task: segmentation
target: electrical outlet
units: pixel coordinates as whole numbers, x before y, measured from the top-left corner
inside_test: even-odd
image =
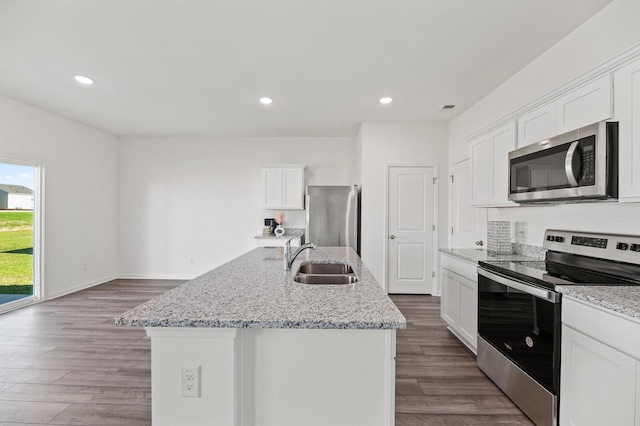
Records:
[[[88,263],[84,263],[83,266],[83,271],[86,272],[88,271]]]
[[[180,370],[180,397],[200,397],[200,374],[201,366],[182,366]]]

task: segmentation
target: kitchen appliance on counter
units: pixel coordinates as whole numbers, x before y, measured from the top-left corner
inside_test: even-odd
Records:
[[[600,122],[535,144],[523,147],[509,153],[509,200],[519,203],[553,203],[616,199],[618,195],[618,122]]]
[[[560,368],[561,294],[554,288],[558,285],[640,285],[640,236],[611,235],[557,230],[546,230],[543,246],[547,250],[544,262],[518,261],[480,261],[478,269],[478,367],[539,426],[556,426],[558,418]]]
[[[352,186],[306,186],[306,219],[305,240],[314,243],[320,247],[350,246],[359,254],[359,219],[358,188],[356,184]]]

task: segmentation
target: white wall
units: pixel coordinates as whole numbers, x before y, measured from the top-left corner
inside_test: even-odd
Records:
[[[43,164],[45,173],[45,247],[44,283],[46,298],[54,297],[114,278],[117,274],[116,244],[117,196],[116,176],[117,166],[117,137],[28,105],[0,96],[0,156],[11,159]],[[88,270],[84,272],[84,263]]]
[[[469,156],[466,137],[588,71],[607,60],[640,43],[640,27],[637,23],[637,18],[640,14],[640,0],[616,0],[532,62],[450,123],[449,132],[449,154],[450,164]],[[506,220],[523,223],[524,234],[517,235],[517,241],[534,245],[542,245],[542,231],[547,228],[565,228],[574,230],[631,233],[640,234],[640,225],[633,223],[632,217],[640,217],[640,205],[602,204],[589,203],[577,205],[548,207],[528,207],[489,209],[488,220]]]
[[[254,237],[262,232],[264,217],[273,217],[274,212],[261,209],[261,167],[276,163],[307,163],[306,184],[343,185],[354,184],[357,180],[355,168],[356,158],[356,138],[258,138],[126,137],[121,139],[119,155],[119,269],[121,277],[191,278],[203,273],[256,247]],[[285,227],[304,227],[304,211],[285,211]]]
[[[438,247],[445,247],[447,240],[446,236],[447,200],[446,182],[447,170],[447,146],[448,132],[446,124],[412,123],[364,123],[360,131],[361,146],[362,210],[361,249],[362,259],[380,283],[384,283],[383,268],[384,260],[383,251],[386,240],[384,219],[385,175],[385,164],[439,165],[439,212]]]

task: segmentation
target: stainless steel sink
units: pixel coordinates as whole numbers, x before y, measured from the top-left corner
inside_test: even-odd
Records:
[[[304,284],[336,285],[347,284],[351,284],[357,282],[358,278],[354,275],[338,274],[330,274],[326,275],[320,274],[299,274],[294,277],[294,281]]]
[[[358,280],[351,266],[348,264],[340,262],[332,263],[323,263],[303,262],[299,268],[294,278],[294,281],[304,284],[332,285],[351,284],[357,282]]]
[[[354,271],[350,265],[343,263],[317,263],[305,262],[298,268],[297,274],[353,274]]]

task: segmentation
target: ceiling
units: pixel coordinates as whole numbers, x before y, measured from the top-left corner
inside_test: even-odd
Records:
[[[612,0],[182,0],[0,0],[0,93],[7,96],[118,135],[313,136],[355,136],[361,122],[448,122],[608,4]],[[79,73],[96,79],[94,86],[81,86],[72,77]],[[262,95],[273,98],[273,104],[266,106],[257,101]],[[377,100],[385,95],[394,98],[390,105],[381,105]],[[444,104],[458,105],[450,112],[441,111]]]

